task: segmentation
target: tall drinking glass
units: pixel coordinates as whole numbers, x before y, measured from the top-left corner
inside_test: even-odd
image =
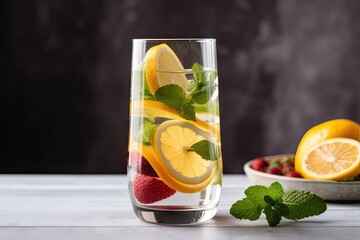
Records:
[[[203,222],[212,218],[216,213],[221,192],[222,176],[222,166],[218,90],[218,81],[215,39],[133,39],[130,114],[128,167],[129,192],[134,211],[139,218],[147,222],[169,224],[190,224]]]

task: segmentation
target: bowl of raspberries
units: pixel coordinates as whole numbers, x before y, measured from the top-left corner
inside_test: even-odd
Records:
[[[295,171],[294,162],[294,154],[285,154],[281,155],[278,155],[259,157],[249,161],[244,165],[244,170],[247,177],[252,184],[256,184],[269,186],[276,181],[282,185],[285,191],[287,190],[294,189],[313,192],[325,200],[332,201],[360,201],[360,181],[344,181],[322,180],[312,180],[304,178],[301,174]]]
[[[270,157],[259,157],[253,160],[249,165],[251,169],[269,174],[290,177],[299,178],[303,178],[301,174],[295,171],[294,162],[294,155],[290,154],[285,154],[287,155],[281,155]]]

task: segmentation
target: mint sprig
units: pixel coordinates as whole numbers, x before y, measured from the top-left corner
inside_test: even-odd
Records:
[[[156,128],[154,124],[147,120],[146,119],[140,127],[138,133],[135,137],[135,139],[139,142],[140,142],[146,146],[150,146],[152,143],[153,136],[156,130]]]
[[[282,217],[293,220],[297,220],[312,216],[319,215],[326,211],[327,207],[325,201],[321,198],[313,193],[306,191],[292,190],[284,192],[280,183],[274,182],[268,187],[257,185],[249,187],[245,191],[246,197],[234,203],[230,210],[230,214],[239,219],[247,219],[253,221],[258,220],[262,212],[264,213],[268,222],[269,226],[277,226],[282,219]]]
[[[196,63],[192,66],[194,80],[190,82],[187,90],[182,89],[179,85],[173,84],[166,85],[161,87],[155,92],[154,96],[155,100],[163,103],[175,109],[179,114],[184,119],[196,121],[195,110],[195,106],[202,105],[208,103],[216,88],[215,80],[217,76],[216,72],[212,72],[208,73],[208,78],[203,68],[200,64]]]

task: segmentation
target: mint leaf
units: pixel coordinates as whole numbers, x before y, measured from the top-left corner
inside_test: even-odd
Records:
[[[174,84],[171,84],[160,87],[155,93],[155,98],[160,102],[164,103],[164,104],[176,109],[177,110],[179,110],[186,101],[186,94],[184,90],[178,85]]]
[[[280,183],[278,182],[273,182],[270,186],[268,190],[268,194],[275,202],[281,200],[283,196],[284,192],[282,187]]]
[[[209,101],[213,94],[215,90],[215,85],[213,81],[211,82],[207,82],[202,88],[197,91],[194,92],[191,96],[191,100],[196,103],[199,104],[205,104]]]
[[[260,216],[262,211],[262,209],[260,208],[250,200],[247,198],[245,198],[233,204],[230,210],[230,214],[239,219],[247,219],[253,221],[257,220]]]
[[[140,142],[145,145],[149,147],[152,143],[152,139],[154,134],[156,130],[156,128],[150,121],[146,120],[145,120],[139,129],[139,132],[136,138],[138,142]]]
[[[269,226],[275,227],[276,226],[280,223],[281,219],[281,215],[277,212],[270,206],[267,206],[264,210],[264,214],[266,215],[266,219],[268,222]]]
[[[283,203],[286,204],[289,209],[290,213],[285,217],[289,219],[296,220],[312,216],[319,215],[326,211],[327,207],[325,201],[316,195],[310,192],[304,191],[295,190],[291,190],[284,193],[283,199]]]
[[[218,146],[215,144],[207,140],[201,140],[201,141],[194,144],[187,150],[190,151],[194,151],[198,154],[204,159],[209,160],[218,160],[219,156]]]
[[[267,194],[268,196],[268,188],[264,186],[259,185],[255,185],[250,187],[245,190],[245,194],[252,202],[258,206],[263,209],[268,206],[268,203],[265,202],[264,198]]]
[[[177,111],[181,117],[185,119],[190,120],[196,121],[195,110],[194,106],[192,106],[192,104],[191,100],[187,99],[187,97],[185,91],[179,86],[175,84],[169,84],[171,85],[166,85],[161,87],[156,91],[155,96],[156,100],[165,104],[177,110]]]
[[[198,84],[204,84],[206,82],[206,78],[204,73],[204,69],[203,66],[197,63],[196,63],[192,65],[192,70],[194,73],[194,81]]]
[[[191,97],[191,100],[196,103],[199,104],[204,104],[208,102],[209,100],[208,94],[205,88],[201,89],[203,90],[196,91]]]
[[[187,103],[183,105],[182,105],[179,110],[177,110],[180,116],[185,119],[190,120],[196,121],[195,109],[194,106],[188,103]]]
[[[196,112],[199,113],[204,112],[208,112],[214,114],[214,115],[219,116],[220,114],[219,108],[219,104],[217,103],[209,102],[205,104],[193,104],[194,107]]]

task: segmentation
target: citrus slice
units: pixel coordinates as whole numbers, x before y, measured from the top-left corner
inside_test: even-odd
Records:
[[[296,171],[301,172],[303,159],[305,153],[311,148],[315,145],[323,141],[334,138],[347,138],[354,139],[360,141],[360,125],[350,120],[344,119],[334,119],[336,120],[331,120],[320,124],[313,127],[305,133],[298,146],[297,151],[295,157],[295,167]]]
[[[209,177],[207,180],[197,184],[186,184],[179,181],[171,175],[170,171],[166,167],[159,159],[155,153],[152,147],[148,147],[138,142],[132,142],[131,146],[133,150],[135,150],[142,154],[143,157],[149,162],[156,172],[161,179],[169,186],[177,191],[185,193],[192,193],[199,192],[211,183],[213,177]]]
[[[302,160],[302,167],[301,172],[303,176],[310,179],[327,180],[341,180],[352,179],[360,173],[360,143],[359,141],[347,138],[335,138],[323,141],[310,148],[308,152],[306,152]]]
[[[203,159],[200,155],[193,151],[188,150],[191,146],[203,140],[211,141],[211,135],[187,121],[169,120],[159,125],[154,135],[153,148],[158,162],[164,172],[159,173],[155,166],[155,169],[160,177],[163,175],[167,175],[163,180],[171,187],[179,191],[186,192],[196,192],[201,190],[207,186],[211,181],[216,168],[216,161],[211,161]],[[171,178],[175,181],[167,181],[168,178]]]
[[[187,89],[188,81],[185,74],[180,74],[185,71],[183,66],[179,59],[172,49],[166,44],[160,44],[153,47],[148,50],[145,56],[145,68],[147,83],[152,94],[154,95],[155,93],[160,87],[171,84],[178,84],[185,92]]]
[[[196,121],[189,120],[185,120],[178,114],[176,110],[162,103],[156,101],[148,100],[140,100],[130,104],[130,115],[135,116],[142,117],[146,117],[150,119],[154,119],[157,117],[172,119],[176,119],[185,121],[190,122],[199,128],[216,135],[220,142],[220,133],[219,126],[214,126],[200,119],[196,118]]]

